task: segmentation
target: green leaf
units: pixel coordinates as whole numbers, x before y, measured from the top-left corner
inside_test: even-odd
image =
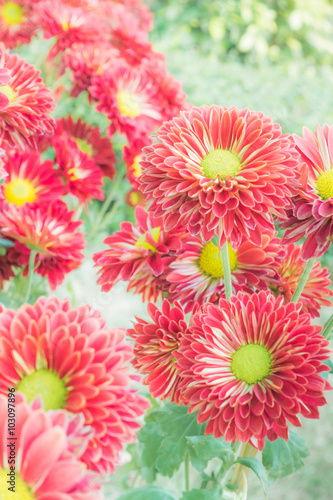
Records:
[[[304,466],[303,459],[309,455],[309,451],[302,437],[299,436],[291,431],[289,435],[289,442],[279,438],[275,442],[271,442],[266,439],[266,443],[262,453],[262,461],[269,474],[269,482],[273,483],[276,479],[284,477],[296,471]]]
[[[134,489],[118,497],[118,500],[175,500],[175,496],[169,492],[167,492],[157,487],[153,486],[146,486]]]
[[[260,481],[264,492],[267,497],[268,489],[268,479],[266,470],[262,463],[257,459],[256,458],[244,457],[238,457],[236,463],[239,463],[249,468],[256,474]]]
[[[217,457],[224,461],[228,459],[232,453],[231,445],[222,438],[217,439],[210,435],[204,436],[191,436],[187,438],[190,448],[191,463],[201,474],[207,466],[208,461],[212,459]]]
[[[180,500],[220,500],[221,498],[221,488],[217,488],[212,491],[205,491],[197,489],[192,490],[188,492],[183,492],[183,494]]]
[[[139,440],[144,446],[141,459],[142,461],[142,469],[141,471],[144,478],[147,482],[153,482],[156,477],[156,469],[155,465],[157,458],[159,448],[164,436],[160,424],[154,422],[150,422],[145,425],[140,431],[138,435]]]
[[[14,242],[12,241],[1,238],[0,239],[0,246],[8,247],[12,247],[14,246]]]

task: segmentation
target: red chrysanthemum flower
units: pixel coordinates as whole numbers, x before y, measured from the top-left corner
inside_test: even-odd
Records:
[[[37,397],[41,397],[46,410],[63,409],[76,414],[83,414],[85,422],[94,432],[81,459],[87,464],[88,468],[103,473],[112,472],[117,461],[123,444],[135,440],[135,431],[139,428],[138,417],[143,414],[148,405],[146,400],[128,386],[135,377],[129,374],[128,362],[132,355],[132,348],[124,341],[125,329],[108,329],[99,312],[90,310],[89,306],[83,306],[72,309],[67,299],[61,301],[54,297],[38,299],[34,306],[24,305],[16,311],[8,309],[0,313],[0,392],[6,394],[9,386],[13,386],[31,401]]]
[[[80,119],[75,123],[70,115],[57,121],[56,131],[56,135],[68,134],[76,143],[81,152],[87,154],[90,159],[99,167],[103,174],[103,175],[112,179],[114,178],[116,172],[115,168],[116,158],[115,154],[113,150],[112,143],[109,138],[102,137],[99,128],[85,123]]]
[[[5,163],[5,169],[8,174],[4,183],[0,188],[6,202],[20,206],[26,203],[40,203],[51,202],[60,198],[63,193],[63,188],[60,180],[53,167],[53,162],[49,160],[42,162],[40,160],[40,154],[27,151],[21,155],[16,149],[11,152],[8,152]]]
[[[9,82],[11,78],[9,70],[6,68],[0,68],[0,89],[8,85]],[[0,112],[4,111],[7,107],[9,102],[9,99],[5,93],[1,92],[0,93]]]
[[[220,297],[225,297],[223,265],[220,251],[212,242],[204,243],[201,239],[194,237],[187,239],[177,257],[170,265],[171,272],[167,277],[167,281],[171,282],[169,300],[179,300],[182,305],[186,304],[185,312],[191,311],[196,304],[202,304],[206,302],[217,303]],[[271,284],[278,286],[278,276],[276,270],[282,259],[280,241],[273,233],[263,234],[260,248],[247,240],[243,241],[235,252],[228,243],[228,250],[233,293],[240,291],[251,293],[256,289],[267,289],[266,280],[270,280]]]
[[[29,406],[22,395],[8,392],[8,388],[12,389],[13,385],[9,379],[5,396],[0,394],[0,496],[2,500],[11,500],[14,496],[16,500],[101,500],[102,496],[100,491],[101,485],[97,475],[87,470],[81,459],[82,451],[87,446],[88,438],[87,429],[82,427],[82,420],[77,417],[72,417],[62,411],[48,413],[41,409],[37,402]],[[15,429],[11,426],[13,417],[16,421]],[[13,453],[17,458],[13,468]],[[7,408],[16,409],[9,412]],[[8,407],[9,399],[12,406]]]
[[[286,212],[288,220],[282,223],[282,227],[287,230],[284,237],[285,241],[296,242],[304,236],[307,236],[303,247],[302,254],[305,259],[322,256],[327,250],[333,240],[333,126],[324,125],[321,129],[318,125],[314,134],[304,126],[302,138],[294,134],[294,139],[298,150],[304,163],[300,163],[301,185],[297,194],[293,199],[293,207]]]
[[[103,200],[104,194],[102,189],[103,183],[102,179],[103,175],[101,171],[92,159],[80,149],[76,142],[66,133],[54,137],[52,142],[55,150],[56,160],[64,180],[67,191],[77,197],[81,203],[86,204],[93,199]]]
[[[158,125],[162,123],[162,112],[158,88],[143,64],[139,67],[134,68],[124,62],[120,61],[115,63],[112,67],[112,71],[108,69],[102,73],[95,76],[92,85],[89,89],[90,94],[99,101],[96,109],[102,113],[106,114],[107,118],[111,121],[110,130],[111,135],[117,130],[125,134],[131,143],[137,138],[148,135],[153,132],[154,128]]]
[[[33,5],[33,1],[29,0],[15,0],[14,2],[10,0],[0,0],[0,24],[1,40],[7,48],[11,49],[22,44],[28,44],[36,33],[38,28],[38,22]]]
[[[11,260],[8,258],[8,254],[7,251],[4,255],[0,255],[0,287],[2,290],[5,281],[7,281],[12,277],[15,275],[13,271],[12,264]]]
[[[262,114],[234,108],[224,108],[217,106],[203,107],[181,112],[181,116],[163,124],[153,141],[152,145],[144,149],[144,158],[142,162],[143,173],[140,180],[142,189],[148,201],[152,201],[150,209],[156,217],[163,217],[166,230],[169,230],[180,222],[189,226],[190,232],[194,235],[201,233],[205,241],[210,241],[216,232],[222,246],[229,237],[232,248],[236,249],[244,238],[257,245],[261,245],[261,236],[264,231],[273,231],[274,227],[271,213],[283,215],[285,207],[290,205],[289,199],[293,192],[293,187],[298,157],[288,136],[281,134],[280,126]]]
[[[89,9],[79,5],[68,5],[58,0],[52,0],[41,2],[37,7],[38,12],[45,39],[56,37],[56,41],[49,53],[49,58],[53,58],[60,52],[65,50],[75,43],[82,43],[86,44],[99,42],[107,42],[108,36],[107,24],[103,18],[95,13],[93,9]]]
[[[301,245],[296,246],[293,244],[285,245],[285,254],[280,265],[275,267],[279,276],[278,282],[270,283],[268,278],[269,286],[276,296],[283,296],[286,303],[290,302],[302,275],[306,265],[306,261],[301,258],[302,249]],[[331,284],[329,277],[329,273],[327,268],[322,268],[320,262],[316,261],[313,267],[299,299],[302,304],[302,312],[310,314],[312,318],[320,316],[319,310],[324,306],[332,306],[332,303],[327,299],[333,296],[333,292],[328,288]]]
[[[11,78],[8,83],[0,87],[0,96],[6,95],[7,101],[7,105],[3,108],[0,101],[0,138],[8,142],[10,146],[18,145],[21,150],[24,150],[27,146],[31,149],[36,149],[36,144],[34,134],[53,134],[54,120],[48,115],[55,107],[54,99],[49,89],[45,88],[43,81],[39,76],[40,72],[30,65],[23,59],[19,58],[16,54],[8,54],[0,44],[0,64],[3,64],[9,70]]]
[[[94,254],[95,267],[99,267],[99,277],[97,283],[102,285],[102,291],[109,291],[119,280],[129,281],[128,290],[134,289],[136,293],[142,293],[144,300],[156,300],[164,290],[166,285],[165,275],[176,251],[180,249],[182,240],[188,235],[183,227],[177,228],[170,232],[164,232],[161,219],[154,219],[151,215],[147,214],[143,208],[138,206],[135,211],[136,221],[135,227],[129,222],[121,222],[121,230],[116,232],[103,242],[111,248]]]
[[[0,232],[5,237],[15,241],[15,250],[20,256],[20,265],[25,265],[24,276],[28,271],[29,256],[32,250],[36,251],[35,264],[35,272],[48,278],[52,290],[63,281],[65,274],[80,266],[84,256],[81,251],[84,247],[84,237],[77,229],[83,221],[73,221],[74,212],[69,212],[66,204],[61,201],[56,201],[49,205],[27,204],[20,207],[4,204],[0,213]]]
[[[139,177],[141,176],[142,171],[140,163],[142,159],[142,149],[150,143],[150,141],[147,137],[145,138],[138,139],[129,145],[124,147],[123,154],[123,158],[126,165],[127,171],[127,177],[132,186],[136,189],[138,189],[140,185]]]
[[[144,384],[149,386],[149,391],[154,398],[159,397],[163,399],[170,397],[170,402],[180,403],[180,393],[179,389],[180,377],[177,369],[175,365],[176,360],[175,356],[175,352],[180,346],[181,339],[187,328],[184,312],[181,306],[176,302],[171,306],[170,302],[164,299],[161,311],[154,305],[150,303],[148,305],[148,312],[153,322],[148,322],[137,317],[134,324],[134,328],[127,331],[128,335],[135,340],[134,351],[135,358],[132,362],[133,366],[141,373],[147,375],[144,380]]]
[[[300,313],[301,304],[283,304],[283,296],[277,299],[268,292],[262,291],[251,296],[240,292],[228,302],[222,299],[219,307],[207,303],[201,312],[193,316],[193,325],[183,337],[180,349],[176,353],[180,374],[183,378],[181,385],[184,390],[182,397],[190,403],[189,412],[198,411],[198,423],[208,422],[205,432],[216,437],[224,436],[226,441],[250,442],[259,449],[263,448],[266,435],[270,442],[278,438],[288,440],[288,422],[296,426],[302,426],[298,414],[308,418],[319,418],[318,407],[327,404],[322,392],[331,387],[320,374],[329,371],[329,367],[321,362],[329,358],[328,341],[320,335],[321,327],[310,325],[310,315]]]

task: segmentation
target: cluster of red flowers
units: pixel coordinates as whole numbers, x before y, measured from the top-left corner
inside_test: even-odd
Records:
[[[299,415],[310,418],[319,418],[318,407],[326,403],[323,392],[331,387],[320,374],[330,369],[322,362],[329,358],[328,341],[321,335],[322,327],[311,325],[310,319],[319,315],[320,307],[331,305],[332,290],[328,271],[315,261],[296,304],[293,297],[310,255],[321,256],[333,239],[333,127],[317,128],[315,136],[305,129],[304,138],[283,134],[279,126],[263,114],[235,108],[223,108],[215,105],[182,111],[179,116],[163,124],[150,144],[143,149],[139,186],[149,204],[147,214],[143,208],[136,208],[136,224],[123,223],[120,231],[105,239],[108,249],[94,255],[100,275],[98,281],[106,292],[120,280],[129,281],[129,287],[149,300],[165,297],[161,310],[150,302],[148,310],[151,320],[138,319],[127,333],[135,342],[135,368],[142,373],[152,395],[188,406],[190,412],[198,411],[198,422],[207,422],[206,432],[230,441],[250,442],[259,449],[263,448],[266,437],[272,441],[278,438],[288,439],[288,423],[300,427]],[[231,279],[231,300],[227,295],[227,274],[221,254],[222,247],[227,249]],[[276,223],[287,229],[283,239],[277,235]],[[296,246],[293,242],[304,236],[306,242]],[[185,313],[192,313],[187,321]]]

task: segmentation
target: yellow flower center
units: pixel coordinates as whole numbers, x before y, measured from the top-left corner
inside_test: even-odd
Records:
[[[138,155],[134,158],[133,163],[131,168],[132,168],[133,175],[136,177],[138,177],[142,174],[142,170],[140,165],[141,155]]]
[[[142,248],[146,249],[151,250],[154,252],[156,251],[156,248],[146,241],[147,237],[147,233],[144,233],[138,240],[135,245],[135,248]],[[150,230],[150,233],[155,243],[157,243],[159,238],[160,234],[161,227],[157,227]]]
[[[140,107],[136,96],[125,91],[119,91],[116,96],[117,97],[118,107],[122,115],[134,118],[140,115]]]
[[[13,203],[18,206],[20,206],[26,203],[32,203],[36,198],[36,194],[35,189],[32,183],[25,179],[16,179],[11,181],[6,185],[5,190],[5,197],[9,203]]]
[[[9,470],[0,469],[0,500],[35,500],[35,495],[31,491],[28,485],[16,474],[10,474]]]
[[[49,371],[45,369],[40,369],[22,378],[16,387],[17,391],[22,392],[26,396],[28,403],[37,397],[41,397],[46,411],[51,410],[61,409],[65,408],[68,391],[65,385],[65,381],[59,377],[57,373],[53,371]]]
[[[88,156],[91,156],[93,152],[93,149],[91,145],[86,141],[82,139],[78,138],[75,139],[75,140],[80,150],[84,153],[88,154]]]
[[[199,263],[200,269],[206,274],[214,278],[220,278],[224,277],[222,260],[220,250],[212,242],[208,242],[204,247],[200,254]],[[237,256],[236,252],[232,249],[230,244],[228,244],[228,252],[230,268],[231,272],[234,270],[237,264]]]
[[[232,356],[231,369],[236,378],[245,382],[248,384],[254,384],[260,381],[269,375],[271,368],[272,359],[270,354],[264,346],[257,344],[247,344],[238,349]]]
[[[68,31],[71,26],[70,22],[69,24],[68,21],[63,21],[62,24],[62,28],[64,31]]]
[[[15,93],[9,85],[3,85],[5,86],[0,86],[0,92],[4,94],[8,97],[10,103],[11,102],[15,99]]]
[[[22,22],[23,18],[23,11],[21,7],[17,4],[13,2],[9,2],[4,5],[3,6],[1,10],[1,16],[5,23],[8,24],[12,25],[19,24]]]
[[[224,180],[227,175],[235,176],[241,168],[241,163],[239,159],[235,154],[230,151],[219,149],[211,152],[202,159],[201,164],[202,169],[205,176],[211,179],[216,179],[219,173],[221,179]]]
[[[134,206],[138,204],[139,202],[139,195],[136,191],[132,191],[129,195],[129,199],[130,203]]]
[[[318,178],[316,184],[318,192],[322,199],[327,200],[333,197],[333,168],[331,169],[326,171],[321,175]]]

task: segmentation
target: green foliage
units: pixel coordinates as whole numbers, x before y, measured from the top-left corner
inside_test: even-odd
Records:
[[[264,492],[266,497],[267,496],[268,490],[268,481],[267,474],[266,470],[264,466],[258,459],[250,457],[238,457],[237,461],[236,462],[249,468],[256,474],[260,481]]]
[[[221,498],[221,488],[217,488],[212,491],[205,491],[197,489],[188,492],[184,492],[180,500],[220,500]]]
[[[154,486],[145,486],[138,488],[134,489],[118,497],[118,500],[176,500],[174,495],[159,488]]]
[[[208,461],[217,457],[221,459],[223,463],[233,458],[233,452],[230,443],[226,443],[223,438],[216,439],[211,434],[206,436],[192,436],[187,438],[192,465],[201,473],[202,473],[207,466]]]
[[[290,430],[289,441],[285,441],[280,438],[273,442],[267,440],[262,454],[262,462],[268,472],[269,482],[273,483],[276,479],[281,478],[293,473],[304,466],[303,459],[309,456],[309,451],[302,437],[301,437]]]

